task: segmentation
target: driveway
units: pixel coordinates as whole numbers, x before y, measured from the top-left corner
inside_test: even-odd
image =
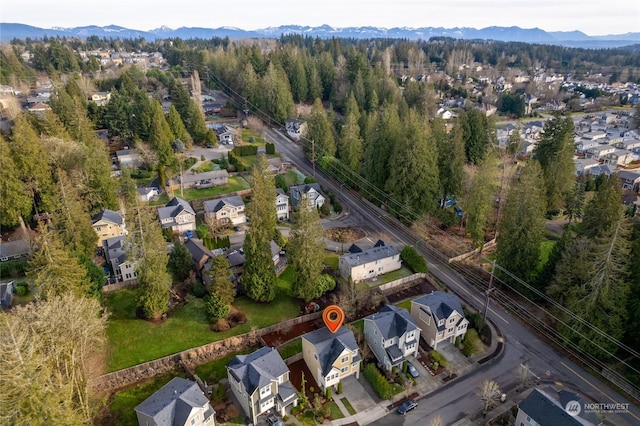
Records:
[[[461,351],[448,341],[439,342],[437,351],[443,355],[453,366],[454,373],[460,375],[469,370],[473,368],[476,364],[467,358]]]
[[[346,397],[356,412],[359,412],[376,405],[376,402],[365,388],[361,380],[365,380],[361,373],[360,379],[357,379],[352,375],[342,380],[343,386],[343,393],[340,395],[336,395],[336,398]]]

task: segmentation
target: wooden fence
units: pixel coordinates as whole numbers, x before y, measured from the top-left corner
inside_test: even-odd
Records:
[[[377,287],[380,291],[385,292],[388,290],[395,288],[404,284],[412,282],[421,279],[426,279],[428,274],[422,273],[415,273],[411,275],[388,283],[381,285]]]

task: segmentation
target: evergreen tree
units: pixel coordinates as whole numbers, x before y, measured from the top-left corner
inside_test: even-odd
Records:
[[[353,171],[358,174],[360,174],[363,151],[363,141],[360,135],[360,129],[357,122],[357,118],[355,113],[349,113],[341,130],[338,148],[338,156],[343,163]]]
[[[236,291],[233,283],[230,278],[230,262],[223,256],[215,256],[211,261],[212,267],[208,273],[210,275],[212,283],[212,288],[210,289],[210,293],[215,294],[220,301],[227,305],[231,305],[234,300]]]
[[[54,219],[54,227],[60,235],[65,246],[71,250],[91,257],[94,253],[97,245],[98,237],[92,226],[91,218],[84,204],[70,180],[67,174],[64,170],[58,169],[56,173],[58,180],[55,193],[56,205]]]
[[[282,68],[270,62],[266,73],[262,79],[262,86],[264,93],[266,103],[266,109],[276,121],[282,123],[290,116],[294,110],[294,104],[293,99],[286,74]]]
[[[574,150],[573,139],[574,128],[572,118],[557,115],[552,119],[548,120],[545,124],[543,135],[534,154],[534,158],[538,160],[543,171],[545,181],[547,208],[550,213],[564,208],[565,199],[575,182],[573,159]]]
[[[463,186],[465,157],[462,129],[459,125],[455,125],[449,136],[447,134],[443,120],[439,119],[435,119],[432,123],[432,136],[436,144],[440,187],[439,194],[442,199],[451,196],[461,195]]]
[[[167,119],[168,125],[171,130],[174,137],[183,142],[187,148],[191,148],[192,144],[192,139],[186,129],[182,120],[175,106],[171,105]]]
[[[386,183],[386,191],[401,204],[408,206],[419,215],[436,211],[439,192],[438,172],[435,145],[426,128],[415,112],[411,112],[405,119],[403,133],[398,143],[393,148],[389,164],[397,166]]]
[[[331,124],[328,118],[320,99],[318,97],[313,104],[310,115],[307,121],[308,130],[307,133],[307,138],[315,142],[315,159],[325,156],[335,156],[336,150],[336,145]],[[305,146],[309,159],[313,153],[311,152],[312,146]]]
[[[18,177],[25,183],[25,191],[31,198],[34,202],[36,212],[50,211],[53,206],[52,200],[53,186],[51,169],[48,163],[47,155],[41,144],[38,136],[22,113],[15,119],[10,144],[10,154],[14,163]]]
[[[193,267],[193,261],[189,251],[184,244],[179,242],[174,244],[173,248],[169,256],[168,265],[168,269],[176,280],[181,281],[185,280],[189,275]]]
[[[471,237],[472,243],[475,248],[482,247],[485,241],[485,236],[489,223],[489,219],[493,205],[495,164],[495,158],[491,155],[486,157],[479,163],[472,179],[470,187],[463,203],[466,219],[466,230]]]
[[[72,293],[77,297],[83,297],[91,294],[91,283],[88,277],[86,269],[79,263],[77,258],[72,256],[65,248],[60,238],[55,231],[47,231],[44,225],[39,225],[39,235],[35,243],[39,248],[29,262],[29,276],[36,287],[41,297],[48,299],[68,293]]]
[[[615,176],[604,180],[594,197],[586,204],[582,222],[579,228],[579,235],[592,238],[608,233],[620,218],[620,215],[624,213],[624,208],[621,203],[621,188],[619,181]]]
[[[33,202],[29,193],[25,191],[25,184],[21,179],[15,164],[10,153],[9,143],[0,135],[0,170],[2,170],[2,178],[0,181],[0,225],[10,227],[18,225],[21,217],[23,218],[28,217],[31,212],[33,206]]]
[[[156,152],[158,156],[158,167],[160,183],[163,185],[167,182],[171,170],[177,165],[177,160],[170,144],[175,138],[165,118],[161,105],[156,101],[153,106],[153,116],[149,136],[149,143]]]
[[[306,198],[303,198],[294,215],[294,219],[291,231],[291,237],[288,247],[288,256],[294,271],[294,282],[292,286],[292,292],[295,296],[303,299],[307,302],[322,295],[322,287],[318,285],[323,267],[323,261],[324,243],[322,239],[323,229],[317,209],[313,208]]]
[[[498,263],[520,278],[528,282],[535,276],[540,258],[540,246],[544,237],[545,207],[543,178],[540,165],[534,161],[528,164],[514,183],[509,192],[505,206],[504,214],[498,228],[496,259]]]
[[[585,184],[584,179],[580,176],[576,181],[572,190],[567,195],[565,201],[565,212],[570,225],[572,221],[581,219],[583,217],[583,213],[585,201]]]
[[[495,125],[487,118],[483,112],[478,109],[472,109],[469,111],[461,114],[458,118],[463,131],[463,137],[467,162],[473,164],[478,164],[486,155],[489,148],[496,144]]]
[[[386,105],[380,115],[374,114],[370,115],[367,120],[366,133],[364,151],[364,165],[363,169],[365,178],[378,188],[383,189],[390,175],[392,167],[390,163],[390,159],[393,148],[402,138],[400,119],[396,105]]]
[[[273,176],[268,172],[268,161],[264,155],[260,155],[253,167],[252,174],[252,201],[246,208],[247,215],[250,219],[249,228],[246,234],[244,245],[245,257],[245,263],[243,277],[243,286],[248,297],[255,301],[264,302],[271,302],[275,297],[276,277],[270,247],[270,243],[275,233],[276,215],[274,199],[275,195],[275,184]]]

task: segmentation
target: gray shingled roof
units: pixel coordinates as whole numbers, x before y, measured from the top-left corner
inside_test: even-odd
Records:
[[[550,426],[560,425],[565,426],[583,426],[590,423],[585,423],[584,419],[580,419],[569,414],[565,410],[554,398],[543,391],[538,389],[535,389],[517,406],[537,423],[543,426],[549,425]]]
[[[109,209],[105,209],[99,213],[92,218],[92,225],[100,221],[104,221],[112,223],[121,226],[123,222],[123,216],[118,212]]]
[[[282,375],[290,371],[275,348],[264,347],[248,355],[238,355],[233,358],[227,366],[229,372],[237,379],[243,382],[245,389],[249,395],[253,394],[256,390],[265,386]]]
[[[198,263],[204,256],[208,256],[210,258],[214,257],[213,252],[206,247],[204,245],[201,240],[197,240],[190,238],[185,241],[184,245],[190,253],[193,261]]]
[[[203,204],[205,212],[209,213],[216,212],[220,211],[225,205],[229,205],[235,207],[244,206],[244,202],[240,196],[236,195],[236,196],[227,197],[219,199],[215,199],[204,202]]]
[[[436,291],[413,300],[412,302],[420,305],[429,307],[433,316],[438,320],[448,318],[454,310],[464,317],[464,314],[459,299],[455,295],[439,291]]]
[[[0,258],[6,257],[9,258],[24,256],[30,253],[30,247],[27,241],[21,239],[13,241],[0,242]]]
[[[380,331],[385,340],[404,335],[408,331],[416,330],[418,328],[413,321],[409,313],[406,309],[391,305],[384,305],[378,312],[364,318],[365,321],[369,320],[374,322]]]
[[[294,206],[297,206],[301,199],[303,195],[308,194],[313,188],[317,193],[322,194],[322,192],[319,183],[311,183],[309,184],[305,184],[293,186],[290,187],[289,190],[291,194],[291,201]]]
[[[196,214],[190,204],[186,201],[177,197],[175,197],[167,203],[165,207],[158,208],[158,216],[160,220],[170,218],[174,218],[183,211],[186,211],[194,215]]]
[[[209,403],[206,397],[195,382],[178,377],[176,377],[140,404],[135,407],[135,411],[152,417],[157,425],[181,425],[185,424],[192,408],[199,407],[203,407]],[[214,410],[209,406],[206,410],[211,413]]]
[[[394,245],[384,245],[386,246],[376,247],[358,253],[341,255],[340,259],[345,259],[350,266],[354,267],[379,260],[387,258],[392,256],[399,255],[400,251]]]
[[[302,338],[310,342],[315,348],[322,371],[322,375],[325,376],[331,371],[335,362],[344,350],[355,351],[358,347],[353,333],[349,328],[342,326],[335,334],[330,332],[327,328],[322,328],[312,332],[303,335]]]

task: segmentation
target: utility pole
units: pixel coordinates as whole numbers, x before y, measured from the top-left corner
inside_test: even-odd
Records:
[[[483,320],[486,321],[488,310],[490,293],[492,289],[492,284],[494,276],[496,260],[493,260],[492,265],[491,274],[488,286],[486,293],[485,307],[484,308]]]
[[[311,140],[312,144],[312,159],[311,159],[313,170],[313,174],[314,178],[316,177],[315,164],[315,144],[314,140]]]

